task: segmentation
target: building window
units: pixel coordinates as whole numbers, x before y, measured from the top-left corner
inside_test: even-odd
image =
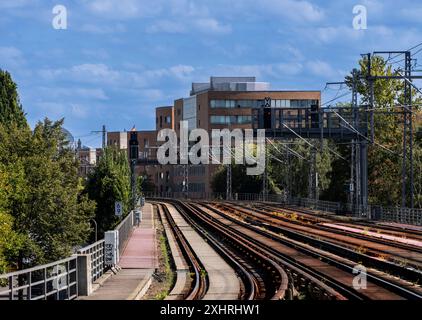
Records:
[[[263,100],[210,100],[210,107],[213,108],[260,108],[263,104]]]
[[[180,116],[181,114],[181,109],[177,109],[177,115]]]
[[[210,120],[211,124],[251,124],[252,122],[252,116],[245,116],[241,115],[237,116],[220,116],[212,115],[211,117],[210,115]]]
[[[250,116],[237,116],[237,123],[240,124],[251,124],[252,122],[252,117]]]
[[[236,101],[234,100],[211,100],[210,103],[211,108],[234,108],[236,104]]]

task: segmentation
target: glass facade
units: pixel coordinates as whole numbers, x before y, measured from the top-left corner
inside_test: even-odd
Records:
[[[210,118],[210,123],[213,124],[251,124],[252,122],[252,116],[245,116],[241,115],[237,116],[223,116],[211,115]]]
[[[263,106],[263,100],[210,100],[210,107],[213,108],[256,108],[261,107],[262,104]]]
[[[210,100],[210,107],[213,108],[259,108],[264,105],[264,100]],[[295,100],[271,99],[271,108],[311,108],[311,105],[315,105],[318,104],[318,100],[311,100],[309,99]]]
[[[194,96],[189,98],[183,99],[183,120],[188,121],[188,129],[191,130],[196,128],[197,118],[197,114],[196,109],[197,111],[196,102],[196,96]]]

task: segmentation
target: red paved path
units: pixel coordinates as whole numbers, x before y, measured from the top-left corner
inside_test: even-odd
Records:
[[[152,211],[152,207],[150,204],[146,204],[143,209],[143,214],[142,221],[139,228],[135,228],[120,258],[119,265],[122,269],[153,269],[157,267],[155,236],[155,232]]]

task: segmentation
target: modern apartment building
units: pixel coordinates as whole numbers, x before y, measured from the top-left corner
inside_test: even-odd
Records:
[[[290,126],[305,126],[309,124],[298,120],[303,113],[303,119],[308,119],[307,114],[320,105],[321,95],[320,91],[275,91],[270,89],[270,84],[266,82],[257,82],[255,77],[211,77],[208,83],[193,83],[189,96],[175,100],[173,106],[160,107],[156,108],[156,131],[136,131],[139,147],[139,163],[137,167],[137,172],[147,172],[153,179],[157,192],[188,192],[190,197],[199,197],[203,194],[212,192],[210,182],[219,165],[191,165],[187,167],[180,165],[160,165],[154,162],[157,148],[157,134],[159,130],[166,128],[174,129],[180,138],[180,121],[187,121],[189,130],[200,128],[207,130],[211,135],[211,129],[247,129],[258,128],[258,121],[264,121],[265,126],[270,126],[272,122],[276,128],[279,124],[280,116]],[[108,134],[108,144],[113,144],[122,149],[127,149],[127,142],[131,133],[113,132]],[[259,119],[258,112],[262,107],[267,107],[264,119]],[[188,178],[187,189],[185,180],[186,174],[185,170],[188,170]],[[147,160],[152,161],[149,165]]]

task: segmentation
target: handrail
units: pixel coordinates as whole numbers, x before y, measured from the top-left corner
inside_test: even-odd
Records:
[[[105,240],[103,239],[101,240],[100,240],[96,242],[85,247],[81,248],[77,250],[77,253],[83,254],[89,250],[90,249],[105,242]]]
[[[47,268],[55,266],[59,264],[63,264],[63,263],[67,262],[76,258],[76,255],[72,255],[72,256],[56,261],[46,264],[29,268],[21,270],[3,274],[0,274],[0,279],[2,279],[6,278],[10,276],[14,276],[30,272],[33,272],[43,268]]]
[[[11,300],[19,299],[36,300],[42,299],[69,300],[78,297],[78,269],[77,254],[70,257],[50,263],[22,270],[0,275],[1,284],[0,289],[0,300],[4,299]]]

